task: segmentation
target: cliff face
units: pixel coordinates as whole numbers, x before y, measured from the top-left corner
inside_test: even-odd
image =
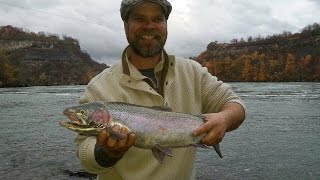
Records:
[[[0,28],[0,87],[17,86],[53,85],[87,84],[90,79],[108,66],[104,64],[100,64],[92,60],[89,55],[81,50],[77,40],[69,37],[64,37],[61,39],[56,35],[50,34],[49,36],[42,33],[35,34],[26,32],[21,29],[10,26],[5,26]]]
[[[229,57],[238,56],[244,54],[248,54],[252,53],[256,51],[270,54],[275,52],[280,53],[293,53],[297,55],[297,56],[302,55],[302,56],[308,54],[315,55],[317,54],[317,50],[320,46],[320,35],[308,36],[301,36],[301,34],[296,34],[294,35],[285,37],[275,37],[268,39],[261,40],[254,42],[240,42],[227,44],[227,43],[220,44],[216,42],[212,42],[208,44],[206,52],[210,54],[206,60],[220,59],[225,57]]]
[[[230,42],[232,43],[224,43],[212,42],[207,45],[207,49],[194,59],[204,66],[206,66],[211,73],[226,81],[313,81],[320,82],[320,25],[316,23],[303,28],[302,32],[293,34],[289,32],[281,34],[270,36],[264,38],[260,37],[255,38],[249,37],[247,41],[243,39],[239,40],[235,39]]]
[[[24,40],[18,41],[2,40],[0,40],[0,49],[9,50],[14,50],[22,48],[26,48],[30,47],[34,44],[36,43],[33,41],[22,41]]]

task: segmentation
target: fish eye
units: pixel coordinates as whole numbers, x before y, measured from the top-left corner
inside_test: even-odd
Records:
[[[85,110],[81,110],[79,111],[82,115],[86,115],[86,114]]]

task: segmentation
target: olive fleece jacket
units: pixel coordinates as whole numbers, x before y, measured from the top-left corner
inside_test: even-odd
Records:
[[[170,107],[173,111],[193,114],[197,115],[205,113],[210,113],[219,112],[224,104],[230,102],[235,102],[240,104],[245,108],[243,101],[232,91],[230,86],[208,73],[207,69],[195,61],[188,59],[167,55],[165,51],[163,52],[162,59],[155,68],[155,73],[160,81],[159,86],[143,75],[128,61],[127,54],[127,47],[122,56],[122,61],[105,70],[91,80],[86,89],[84,94],[80,99],[80,103],[95,101],[123,102],[146,106],[165,106]],[[96,137],[90,137],[79,135],[76,137],[77,149],[77,155],[84,169],[91,173],[97,174],[99,180],[112,179],[110,180],[127,179],[133,180],[138,179],[163,179],[167,180],[172,179],[195,179],[195,171],[194,164],[196,151],[196,147],[176,148],[172,150],[173,157],[165,157],[163,164],[160,164],[153,155],[151,150],[131,147],[122,158],[113,167],[107,168],[99,166],[94,157],[94,149],[96,141]],[[207,161],[213,161],[217,157],[213,157]]]

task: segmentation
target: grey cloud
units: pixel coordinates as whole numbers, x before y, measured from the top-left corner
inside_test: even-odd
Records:
[[[179,0],[171,0],[173,6],[173,10],[168,22],[168,40],[165,48],[170,53],[185,57],[196,56],[202,52],[211,41],[228,42],[234,38],[262,35],[263,36],[281,33],[285,30],[295,32],[307,25],[319,21],[320,11],[318,11],[320,4],[320,0],[284,0],[280,1],[276,0],[263,1],[249,0],[238,1],[234,0],[184,0],[183,2]],[[79,40],[82,48],[89,53],[92,57],[100,62],[111,64],[120,58],[123,49],[127,44],[119,11],[120,5],[120,0],[66,0],[57,0],[53,1],[45,0],[16,0],[6,1],[0,0],[0,26],[9,24],[36,32],[42,31],[62,35],[62,34],[74,37]],[[304,7],[295,7],[290,4],[303,3]]]
[[[320,1],[318,0],[310,0],[310,1],[315,3],[315,6],[316,4],[319,8],[320,6]]]

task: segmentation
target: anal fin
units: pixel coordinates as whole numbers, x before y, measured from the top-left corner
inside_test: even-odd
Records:
[[[172,154],[171,149],[165,148],[158,145],[156,145],[152,150],[154,157],[162,164],[166,155],[172,157]]]

